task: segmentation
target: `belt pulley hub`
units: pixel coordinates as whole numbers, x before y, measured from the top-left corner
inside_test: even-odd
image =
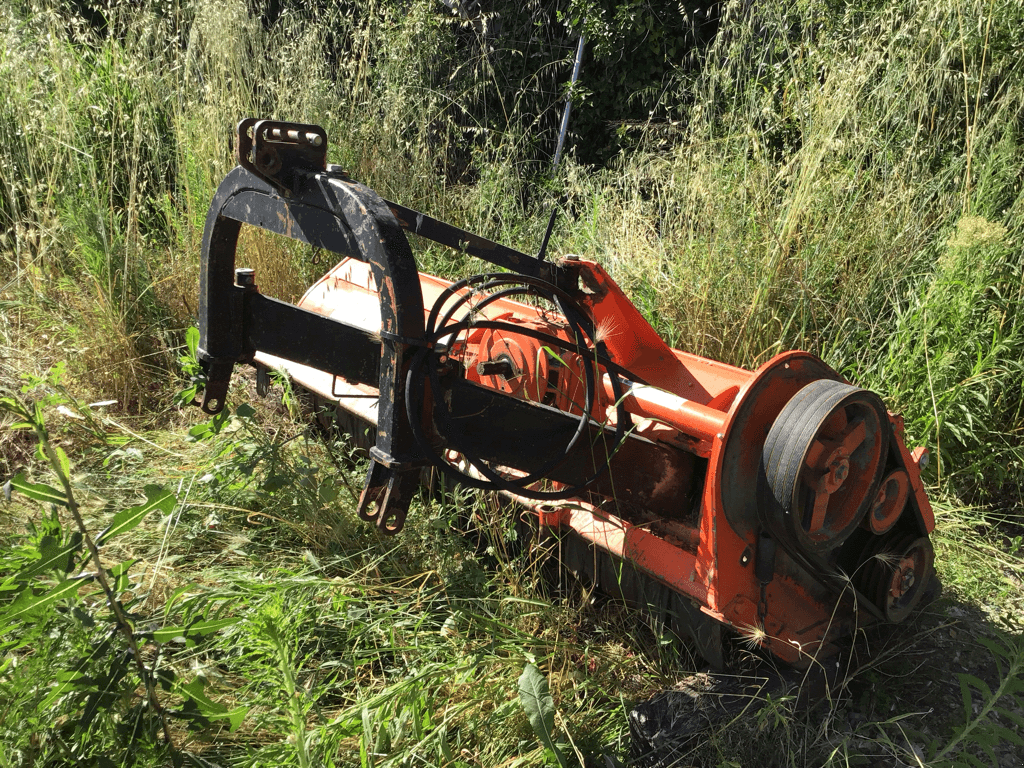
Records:
[[[872,393],[835,380],[821,379],[806,385],[784,407],[770,429],[763,453],[765,474],[775,503],[766,512],[768,529],[805,553],[819,554],[836,548],[855,530],[877,499],[887,433],[884,429],[886,412],[879,398]]]
[[[908,534],[892,537],[871,537],[862,556],[862,564],[854,580],[858,589],[882,610],[887,621],[902,622],[921,601],[928,588],[934,563],[934,550],[928,538]]]
[[[907,502],[909,491],[909,478],[905,470],[895,469],[885,476],[880,485],[870,512],[866,518],[867,527],[875,534],[881,535],[890,530],[899,518]]]

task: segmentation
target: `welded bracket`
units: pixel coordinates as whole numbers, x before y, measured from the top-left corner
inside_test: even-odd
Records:
[[[304,177],[313,172],[321,172],[326,170],[327,135],[323,128],[315,125],[291,123],[248,118],[241,121],[238,126],[237,160],[240,165],[274,186],[286,196],[296,192]]]
[[[251,361],[257,348],[297,362],[312,363],[346,378],[379,387],[378,440],[359,505],[360,517],[375,522],[381,533],[392,534],[401,529],[416,484],[421,460],[410,430],[404,404],[404,373],[412,341],[424,339],[424,311],[416,263],[405,234],[386,203],[371,190],[339,174],[306,168],[293,169],[287,193],[242,167],[234,169],[220,185],[207,215],[201,258],[199,316],[199,358],[208,380],[200,405],[207,414],[222,411],[233,364]],[[368,262],[379,290],[382,324],[380,338],[354,327],[259,295],[254,285],[235,284],[235,259],[240,229],[243,223]],[[275,124],[275,130],[288,132],[287,125]],[[239,132],[253,128],[243,121]]]

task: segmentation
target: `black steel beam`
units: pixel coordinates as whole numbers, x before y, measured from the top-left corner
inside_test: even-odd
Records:
[[[379,336],[359,328],[254,292],[248,297],[244,320],[248,347],[263,352],[340,376],[349,381],[378,386],[380,375],[381,345]]]
[[[396,203],[385,201],[403,229],[425,238],[523,275],[539,278],[563,287],[567,281],[574,285],[574,277],[556,264],[547,262],[508,247]]]
[[[451,381],[450,395],[445,395],[450,412],[451,432],[442,436],[445,445],[469,457],[531,473],[549,464],[569,443],[577,427],[578,417],[544,405],[524,401],[462,379]],[[641,507],[673,520],[688,516],[684,501],[691,497],[694,455],[656,444],[635,435],[627,435],[613,453],[614,431],[592,421],[581,446],[560,466],[550,472],[550,479],[568,484],[575,484],[592,475],[611,457],[608,471],[601,475],[588,490],[613,501]]]

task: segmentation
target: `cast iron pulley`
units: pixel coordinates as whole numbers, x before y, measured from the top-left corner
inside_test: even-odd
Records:
[[[892,528],[900,517],[905,507],[909,494],[910,480],[905,470],[895,469],[885,476],[880,485],[877,494],[870,511],[865,520],[869,529],[874,533],[878,535],[884,534]]]
[[[859,590],[880,608],[888,621],[895,623],[903,621],[919,603],[927,591],[934,563],[934,550],[928,537],[918,537],[913,534],[898,534],[890,537],[872,537],[862,556],[862,563],[854,580]]]
[[[888,432],[885,408],[876,394],[838,381],[823,378],[806,385],[789,401],[772,424],[762,453],[767,482],[775,502],[765,512],[767,525],[774,533],[806,553],[819,554],[839,546],[858,526],[877,496]]]

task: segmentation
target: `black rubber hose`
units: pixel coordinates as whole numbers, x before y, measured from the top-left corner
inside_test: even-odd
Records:
[[[581,416],[576,432],[560,458],[554,460],[535,472],[512,483],[493,472],[482,461],[473,463],[490,484],[506,490],[538,494],[543,492],[527,491],[526,486],[544,477],[565,462],[585,432],[593,405],[595,384],[592,365],[588,357],[584,358],[587,386],[586,410]],[[531,286],[530,290],[524,290],[515,279],[505,275],[500,275],[493,279],[485,279],[490,276],[479,276],[464,282],[484,282],[484,288],[513,283],[517,286],[487,297],[475,309],[480,309],[503,295],[530,293],[542,295],[548,292],[543,284]],[[461,296],[459,301],[449,309],[439,329],[431,328],[432,336],[449,336],[478,325],[469,321],[453,324],[446,322],[470,296]],[[447,413],[440,411],[443,431],[454,432]],[[430,372],[432,386],[440,392],[440,382],[436,372],[436,367],[432,366]],[[487,324],[495,323],[497,328],[517,331],[520,327],[498,321],[491,321]],[[425,359],[426,355],[419,355],[413,362],[417,369]],[[422,400],[418,397],[419,402],[417,412],[422,410]],[[556,337],[551,337],[558,345],[563,343]],[[435,307],[447,300],[445,295]],[[574,334],[579,338],[578,328],[574,327]],[[417,379],[414,377],[409,382],[410,386]],[[450,465],[444,463],[451,473]],[[432,456],[437,452],[429,451]],[[483,481],[476,480],[477,485]],[[544,296],[550,300],[552,296]],[[443,461],[438,455],[437,460]]]
[[[474,276],[454,283],[442,292],[431,308],[426,325],[425,344],[414,356],[407,371],[405,403],[414,438],[430,463],[463,485],[484,490],[502,490],[536,500],[559,500],[579,495],[607,471],[613,454],[631,424],[628,414],[625,410],[621,375],[637,380],[609,359],[603,342],[595,342],[592,322],[576,301],[567,293],[551,283],[522,275],[488,273]],[[585,379],[585,405],[572,438],[560,456],[527,476],[511,480],[496,473],[483,462],[465,454],[467,460],[485,479],[467,475],[446,462],[425,433],[422,424],[425,380],[430,379],[432,393],[443,392],[438,369],[441,359],[435,345],[444,337],[454,338],[470,328],[502,330],[531,337],[550,345],[573,351],[582,357]],[[616,430],[605,463],[581,483],[559,491],[540,491],[526,487],[544,478],[567,461],[588,430],[597,388],[596,364],[608,369],[616,405]],[[566,319],[572,332],[574,343],[533,329],[502,321],[490,320],[475,321],[472,316],[495,301],[511,296],[536,296],[555,304]],[[435,397],[435,416],[439,418],[441,431],[454,432],[449,411],[438,404],[443,401]],[[452,323],[452,319],[476,294],[507,286],[486,296],[476,305],[469,308],[462,320]],[[453,296],[458,298],[444,312],[444,306]],[[422,368],[425,364],[429,366],[424,377]]]

